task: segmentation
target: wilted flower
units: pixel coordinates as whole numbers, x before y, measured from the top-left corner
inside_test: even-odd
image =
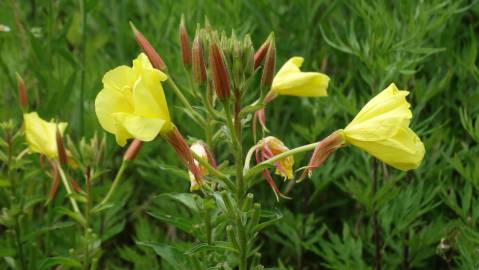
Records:
[[[210,163],[213,167],[216,167],[216,162],[212,154],[205,143],[201,141],[200,141],[193,143],[190,148],[193,153],[194,153],[206,162]],[[191,171],[187,171],[189,172],[190,181],[191,185],[190,187],[190,191],[197,190],[200,188],[201,183],[196,180],[193,173]],[[194,162],[195,164],[199,169],[201,176],[203,177],[208,175],[208,171],[206,167],[202,166],[195,158]]]
[[[257,143],[256,148],[256,159],[257,163],[267,160],[277,155],[290,150],[283,144],[284,143],[277,138],[270,136],[263,139]],[[282,176],[286,179],[293,180],[293,170],[294,160],[293,156],[288,156],[284,158],[279,160],[274,163],[275,167],[275,173]],[[276,185],[271,175],[268,170],[263,170],[262,174],[275,193],[278,198],[278,195],[283,196]]]
[[[31,113],[27,113],[23,115],[24,119],[24,130],[26,138],[28,145],[28,151],[42,154],[50,158],[58,158],[58,152],[56,134],[58,128],[59,133],[62,135],[67,126],[67,123],[62,123],[48,122],[42,119],[38,115],[36,111]]]
[[[391,84],[367,103],[348,126],[341,132],[345,141],[364,150],[378,159],[391,166],[400,170],[406,171],[417,168],[420,164],[425,154],[425,148],[419,137],[409,127],[411,116],[410,106],[405,97],[410,93],[407,91],[399,91],[395,84]]]
[[[168,77],[158,69],[153,68],[146,55],[142,53],[133,61],[133,67],[121,66],[107,72],[103,78],[103,88],[96,97],[95,104],[95,108],[97,116],[102,127],[109,132],[115,134],[117,143],[123,147],[126,143],[127,139],[134,138],[144,141],[152,141],[160,132],[165,134],[173,128],[161,82],[167,80]]]

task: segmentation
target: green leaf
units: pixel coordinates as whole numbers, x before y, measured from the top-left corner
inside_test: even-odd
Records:
[[[62,257],[58,256],[60,257],[53,257],[47,258],[40,263],[39,268],[40,270],[47,269],[52,269],[55,267],[52,267],[58,265],[63,266],[68,266],[76,268],[80,268],[82,266],[80,261],[75,258],[67,257]]]
[[[167,262],[175,268],[173,269],[184,270],[191,270],[190,266],[186,257],[184,253],[175,247],[173,246],[161,243],[136,242],[137,245],[148,247],[152,248],[155,252],[158,255]]]

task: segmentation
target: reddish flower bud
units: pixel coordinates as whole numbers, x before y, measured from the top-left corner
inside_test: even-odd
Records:
[[[272,38],[266,54],[265,59],[264,67],[261,79],[261,86],[268,89],[270,88],[274,77],[276,60],[276,49],[275,45],[274,38]]]
[[[78,193],[82,193],[83,191],[78,184],[77,181],[70,177],[69,179],[73,189],[74,190]]]
[[[123,157],[124,160],[130,161],[134,159],[136,157],[140,150],[142,145],[143,145],[143,142],[137,139],[134,139],[129,146]]]
[[[24,81],[21,76],[17,73],[16,75],[17,79],[18,92],[19,98],[19,102],[22,109],[27,110],[28,106],[28,98]]]
[[[197,33],[193,42],[192,47],[192,64],[194,81],[198,84],[202,84],[206,82],[207,81],[206,70],[204,55],[204,51],[202,43],[199,34]]]
[[[187,168],[193,175],[197,183],[201,186],[202,180],[201,171],[197,165],[196,165],[192,154],[190,148],[176,127],[174,127],[170,132],[166,134],[166,140],[170,143],[180,159]]]
[[[56,162],[51,162],[52,168],[52,181],[49,193],[48,194],[48,199],[47,204],[54,199],[57,192],[60,181],[60,175],[58,166]]]
[[[68,159],[62,136],[58,127],[57,125],[56,132],[56,140],[58,155],[59,160],[61,165],[67,165],[68,163]]]
[[[191,65],[192,57],[191,55],[190,42],[189,38],[185,24],[184,16],[182,15],[180,24],[179,29],[180,44],[182,55],[183,62],[185,66],[187,66]]]
[[[256,70],[259,66],[263,60],[269,48],[270,43],[270,39],[268,38],[260,47],[255,53],[254,56],[254,69]]]
[[[344,142],[344,140],[340,132],[336,131],[318,143],[314,150],[310,160],[308,166],[305,167],[303,172],[298,181],[302,181],[306,176],[310,176],[313,170],[319,167],[326,161],[329,156],[333,153],[340,147],[341,147]]]
[[[139,32],[133,24],[134,23],[130,22],[130,25],[135,36],[135,38],[137,42],[145,54],[146,54],[154,68],[165,71],[167,68],[164,62],[160,56],[150,43],[141,32]]]
[[[228,98],[230,95],[230,83],[226,66],[221,52],[217,44],[214,41],[210,43],[209,58],[211,72],[213,83],[214,88],[218,97],[223,100]]]

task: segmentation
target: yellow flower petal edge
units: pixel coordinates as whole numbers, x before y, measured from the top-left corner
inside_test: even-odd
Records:
[[[330,78],[326,75],[318,72],[302,72],[300,68],[305,60],[301,57],[291,57],[281,68],[276,75],[273,80],[271,91],[276,94],[281,95],[301,96],[312,97],[327,96],[327,90]]]
[[[385,89],[368,102],[351,122],[341,133],[345,141],[367,152],[373,156],[391,166],[400,170],[406,171],[417,168],[422,162],[425,152],[424,145],[420,139],[409,127],[411,116],[410,105],[405,98],[410,92],[397,89],[396,84],[391,84]]]
[[[48,122],[40,118],[37,112],[31,112],[23,115],[24,121],[24,130],[29,152],[34,153],[39,153],[45,155],[49,158],[54,158],[58,157],[57,145],[56,140],[56,133],[57,125],[59,130],[62,135],[68,124],[61,122],[63,123]]]
[[[146,55],[142,53],[133,61],[132,67],[124,66],[120,66],[107,72],[103,78],[103,88],[98,94],[95,101],[95,109],[99,122],[103,129],[115,135],[117,143],[121,146],[125,145],[128,139],[134,138],[144,141],[152,141],[158,134],[169,132],[173,126],[169,113],[164,91],[161,82],[168,79],[167,75],[159,70],[153,68]]]

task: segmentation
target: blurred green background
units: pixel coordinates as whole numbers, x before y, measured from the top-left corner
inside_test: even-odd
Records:
[[[477,269],[479,265],[479,79],[478,62],[479,6],[476,1],[446,0],[365,1],[299,0],[258,1],[248,0],[210,1],[145,1],[2,0],[0,4],[0,23],[9,27],[11,32],[0,32],[0,119],[21,122],[21,110],[18,106],[15,73],[21,74],[26,83],[31,106],[45,119],[53,118],[70,123],[67,133],[73,141],[103,134],[94,112],[94,98],[102,87],[101,78],[106,71],[119,65],[128,64],[140,52],[127,22],[132,21],[154,45],[167,64],[172,75],[180,85],[186,83],[178,45],[178,27],[181,14],[185,16],[191,38],[197,23],[203,23],[206,15],[214,27],[242,35],[250,32],[256,49],[274,30],[278,55],[277,68],[291,56],[305,57],[304,70],[321,70],[331,77],[328,98],[279,97],[267,107],[267,116],[271,134],[281,139],[291,148],[316,141],[347,124],[367,100],[394,81],[400,89],[409,90],[413,114],[412,127],[424,141],[427,152],[421,168],[406,174],[381,165],[378,192],[371,194],[371,158],[355,148],[340,149],[321,169],[314,172],[312,179],[294,186],[290,194],[293,199],[277,203],[267,184],[255,186],[254,194],[264,206],[283,212],[284,218],[261,234],[263,265],[280,269],[373,269],[375,253],[371,218],[376,211],[381,232],[381,261],[384,269]],[[103,242],[102,269],[130,269],[173,268],[150,249],[136,246],[134,241],[151,240],[170,242],[180,247],[192,239],[175,231],[175,227],[156,220],[147,214],[147,210],[178,213],[172,203],[160,202],[153,196],[169,192],[186,192],[189,185],[172,166],[179,164],[170,147],[159,140],[145,147],[117,197],[124,203],[105,220],[111,233]],[[202,132],[198,126],[191,125],[171,92],[166,91],[173,118],[184,134],[192,138],[201,138]],[[106,135],[108,148],[99,167],[111,169],[105,175],[112,175],[119,162],[123,150],[116,146],[112,135]],[[51,252],[65,253],[69,246],[66,240]],[[109,180],[102,179],[95,192],[103,193]],[[305,165],[308,156],[297,156],[297,168]],[[219,159],[226,158],[221,149],[217,149]],[[35,173],[37,180],[48,177]],[[38,253],[37,260],[47,255]]]

